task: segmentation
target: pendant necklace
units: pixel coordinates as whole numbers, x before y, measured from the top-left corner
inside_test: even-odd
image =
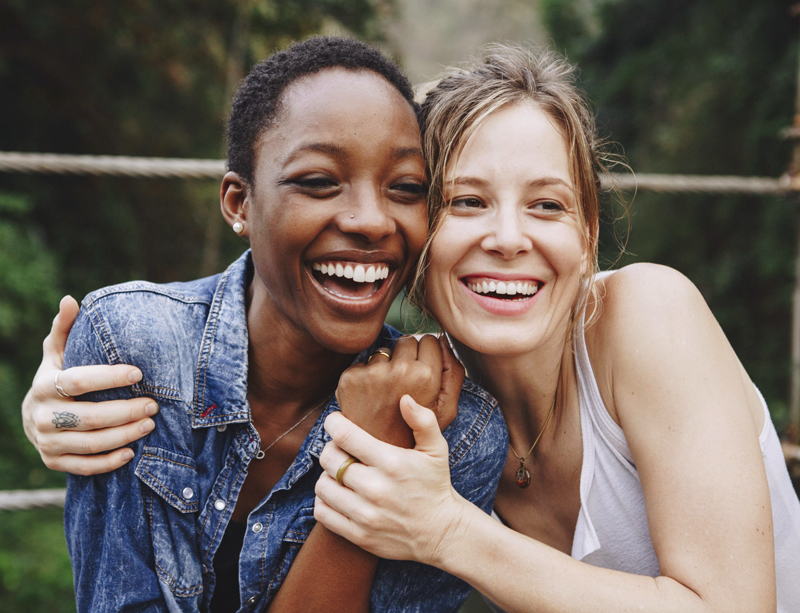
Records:
[[[263,459],[268,451],[283,438],[299,426],[314,412],[318,410],[326,404],[330,397],[330,396],[324,399],[320,404],[314,407],[304,414],[302,418],[277,438],[265,448],[259,450],[254,457],[255,460],[259,460]]]
[[[519,488],[523,489],[529,487],[531,480],[531,476],[530,472],[525,466],[525,462],[532,452],[541,438],[553,414],[556,402],[557,393],[544,424],[534,442],[528,453],[523,457],[516,453],[509,439],[509,447],[513,454],[520,462],[520,466],[516,472],[516,482]]]

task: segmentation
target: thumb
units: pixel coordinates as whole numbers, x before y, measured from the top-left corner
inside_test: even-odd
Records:
[[[448,453],[447,443],[440,431],[436,416],[433,411],[418,404],[410,395],[406,394],[400,399],[400,408],[402,416],[413,432],[416,443],[415,450],[434,456],[442,456],[446,458]]]
[[[44,360],[50,360],[56,367],[61,368],[68,335],[73,324],[79,312],[80,308],[75,299],[70,296],[64,296],[60,302],[59,307],[59,311],[53,322],[50,332],[43,342],[44,356]]]

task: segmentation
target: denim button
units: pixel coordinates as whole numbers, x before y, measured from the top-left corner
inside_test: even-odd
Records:
[[[216,428],[218,432],[224,432],[227,428],[227,424],[221,424],[223,425],[218,425]]]
[[[202,572],[203,574],[207,574],[208,573],[208,569],[206,565],[204,563],[202,566]]]
[[[253,532],[258,533],[262,531],[263,529],[263,524],[259,523],[255,523],[252,528]]]
[[[214,502],[214,506],[216,510],[221,511],[225,509],[226,507],[226,503],[223,499],[218,499]]]
[[[255,603],[257,601],[257,597],[255,595],[247,600],[247,604],[251,605]],[[259,525],[261,524],[256,524]]]
[[[182,494],[184,498],[188,500],[193,498],[194,494],[193,488],[187,487],[183,489]]]

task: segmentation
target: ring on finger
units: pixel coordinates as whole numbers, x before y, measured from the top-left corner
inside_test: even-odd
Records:
[[[58,378],[62,371],[56,373],[54,380],[54,384],[56,391],[58,395],[64,398],[68,398],[73,397],[68,393],[58,384]]]
[[[391,351],[387,348],[380,348],[374,352],[368,359],[367,363],[371,363],[372,359],[379,355],[384,355],[387,359],[391,360],[392,355]]]
[[[344,486],[343,480],[346,470],[354,463],[359,462],[357,459],[351,456],[346,459],[340,466],[336,474],[336,480],[340,486]]]

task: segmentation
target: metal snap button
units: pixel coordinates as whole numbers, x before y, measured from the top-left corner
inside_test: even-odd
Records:
[[[247,600],[247,604],[251,605],[255,603],[257,601],[257,597],[255,595]]]
[[[193,498],[194,494],[193,488],[187,487],[183,489],[182,494],[185,499],[189,500]]]
[[[263,529],[263,524],[259,523],[257,523],[253,525],[252,529],[254,533],[260,533]]]
[[[218,499],[214,502],[214,506],[216,510],[221,511],[225,509],[226,507],[226,503],[223,499]]]
[[[221,424],[223,425],[218,425],[216,428],[218,432],[224,432],[227,428],[227,424]]]

